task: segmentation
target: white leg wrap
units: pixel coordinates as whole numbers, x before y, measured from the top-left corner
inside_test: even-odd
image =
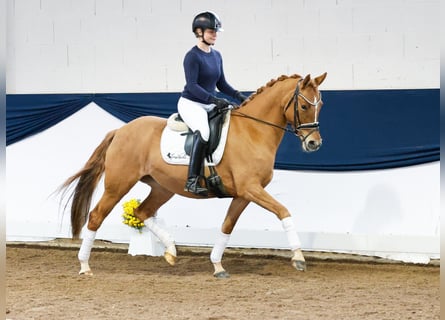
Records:
[[[89,259],[92,247],[93,246],[96,234],[96,231],[92,231],[87,228],[85,228],[82,233],[83,233],[83,239],[81,247],[78,254],[78,259],[82,262],[87,262]]]
[[[176,252],[175,243],[173,238],[167,231],[163,229],[157,224],[156,225],[155,218],[153,217],[148,218],[150,219],[145,220],[145,224],[154,235],[159,238],[159,239],[166,248],[166,251],[173,255],[174,256],[176,256]]]
[[[283,228],[286,233],[291,250],[301,249],[301,243],[298,235],[296,231],[292,217],[287,217],[282,220],[281,220]]]
[[[217,263],[221,262],[224,251],[228,242],[230,238],[230,234],[226,234],[222,232],[219,232],[219,234],[211,253],[210,258],[211,262],[213,263]]]
[[[92,273],[90,268],[89,265],[88,261],[80,261],[81,267],[80,271],[79,272],[80,275],[84,274],[86,275],[90,275],[94,274]]]

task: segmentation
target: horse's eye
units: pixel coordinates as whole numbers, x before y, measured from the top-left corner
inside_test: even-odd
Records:
[[[303,110],[307,110],[309,108],[305,105],[301,105],[301,109]]]

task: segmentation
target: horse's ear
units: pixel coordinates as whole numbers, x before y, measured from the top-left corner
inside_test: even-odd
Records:
[[[321,75],[315,78],[314,80],[317,86],[319,86],[325,79],[327,75],[327,72],[326,72]]]
[[[303,88],[307,85],[308,85],[311,79],[310,78],[310,74],[307,74],[302,83],[302,88]]]

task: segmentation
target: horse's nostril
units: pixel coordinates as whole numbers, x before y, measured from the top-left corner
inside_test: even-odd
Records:
[[[318,142],[314,140],[310,140],[310,142],[309,140],[307,146],[309,150],[316,150],[320,147],[320,143],[318,143]]]

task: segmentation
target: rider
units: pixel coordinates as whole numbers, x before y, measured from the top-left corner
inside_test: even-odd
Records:
[[[227,108],[231,103],[227,100],[216,96],[216,88],[223,93],[242,102],[247,98],[240,92],[235,90],[225,79],[221,54],[216,50],[211,47],[216,43],[217,32],[223,31],[221,21],[215,13],[209,12],[202,12],[193,19],[192,30],[198,40],[197,45],[187,52],[184,59],[183,64],[186,82],[184,89],[178,102],[178,111],[182,119],[190,128],[193,132],[193,144],[190,157],[190,162],[188,172],[188,178],[184,190],[198,195],[207,196],[208,192],[207,188],[200,185],[200,180],[203,162],[210,133],[208,121],[208,112],[215,108]]]

